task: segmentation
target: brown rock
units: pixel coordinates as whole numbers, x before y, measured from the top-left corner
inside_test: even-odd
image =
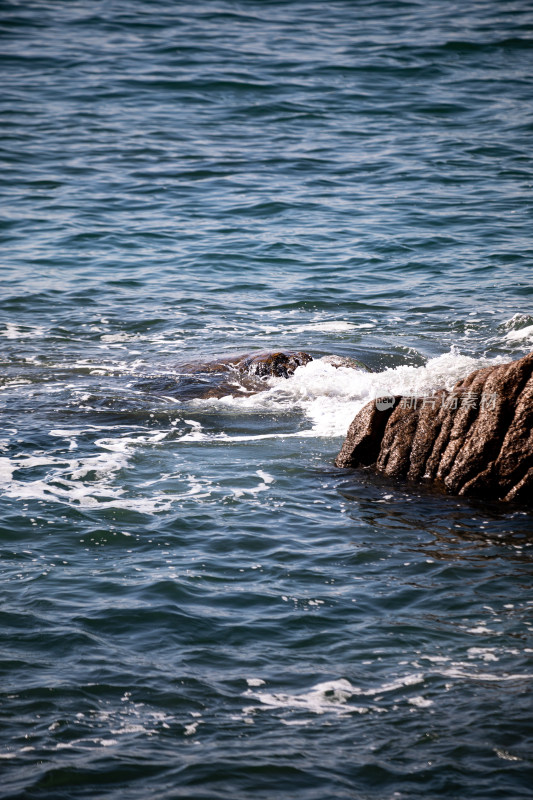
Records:
[[[355,417],[350,427],[345,441],[336,461],[336,465],[340,467],[353,466],[367,466],[375,463],[378,458],[385,428],[394,407],[381,411],[376,408],[376,404],[372,402],[367,404]]]
[[[375,400],[366,405],[355,418],[335,463],[340,467],[372,466],[383,475],[411,480],[433,482],[443,486],[449,493],[467,496],[476,496],[533,503],[533,352],[518,361],[478,370],[456,384],[451,393],[442,390],[433,396],[418,399],[394,397],[394,407],[379,412]]]

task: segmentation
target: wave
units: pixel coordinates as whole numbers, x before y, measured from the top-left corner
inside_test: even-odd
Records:
[[[379,373],[371,373],[347,367],[336,367],[329,362],[327,357],[318,359],[298,368],[290,380],[269,378],[267,390],[254,395],[221,397],[191,401],[190,406],[199,409],[232,409],[236,411],[273,412],[290,412],[299,411],[311,423],[311,427],[291,434],[295,436],[337,437],[344,436],[355,414],[368,402],[381,395],[395,394],[414,395],[427,395],[440,388],[451,389],[455,383],[476,369],[505,361],[505,357],[487,358],[476,358],[459,354],[453,349],[448,353],[432,359],[422,366],[398,366]],[[263,433],[252,437],[224,437],[231,441],[246,440],[288,435]],[[198,440],[202,437],[209,438],[208,434],[196,429],[186,437],[190,442],[192,435]]]

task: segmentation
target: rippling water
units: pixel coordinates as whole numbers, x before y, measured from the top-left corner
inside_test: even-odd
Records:
[[[533,12],[527,2],[355,2],[103,0],[89,3],[15,0],[0,3],[2,93],[0,97],[2,285],[1,318],[0,548],[2,557],[0,792],[5,798],[232,798],[371,799],[532,797],[532,516],[527,510],[439,496],[333,467],[333,461],[354,413],[379,391],[425,392],[452,383],[479,366],[517,358],[533,346],[532,259]],[[258,395],[237,382],[226,397],[198,397],[210,377],[183,373],[183,362],[276,348],[306,349],[315,357],[289,380],[269,378]],[[331,353],[363,359],[375,373],[334,366],[324,357]]]

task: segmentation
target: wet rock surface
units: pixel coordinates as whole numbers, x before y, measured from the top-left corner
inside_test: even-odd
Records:
[[[533,504],[533,352],[518,361],[478,370],[456,384],[451,392],[442,390],[429,397],[417,398],[396,396],[387,403],[371,401],[355,417],[335,463],[339,467],[371,467],[386,476],[434,484],[453,494]]]
[[[311,355],[302,351],[275,351],[240,355],[205,361],[195,361],[176,365],[174,374],[149,378],[137,384],[136,388],[156,394],[164,394],[184,400],[222,397],[244,393],[256,393],[265,389],[264,380],[269,377],[290,378],[298,366],[304,365],[313,360]]]

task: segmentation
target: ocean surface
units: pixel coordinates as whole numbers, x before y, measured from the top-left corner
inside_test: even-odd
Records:
[[[403,1],[210,0],[194,3],[164,0],[0,1],[0,234],[2,242],[0,300],[0,593],[0,797],[63,800],[268,800],[514,800],[533,797],[533,514],[523,507],[458,499],[333,466],[355,412],[380,392],[426,393],[453,383],[476,368],[517,358],[533,348],[533,6],[525,0]],[[266,378],[255,394],[235,372],[223,396],[208,396],[215,377],[181,365],[237,354],[281,349],[306,350],[315,358],[289,378]],[[363,360],[373,372],[331,364],[331,353]]]

